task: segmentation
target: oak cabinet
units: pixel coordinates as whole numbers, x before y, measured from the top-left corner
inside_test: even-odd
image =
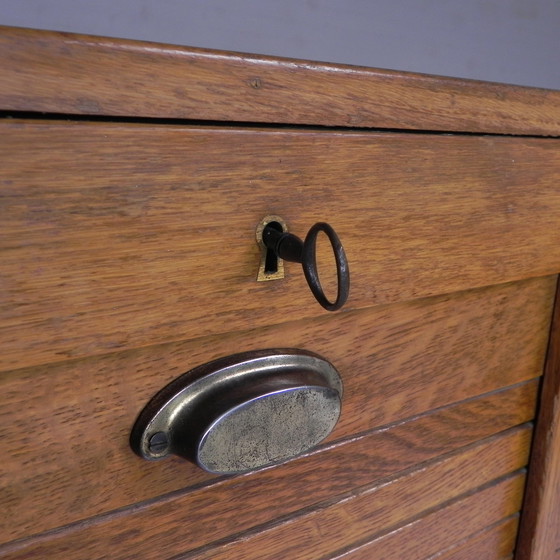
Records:
[[[298,558],[491,558],[560,559],[559,314],[555,299],[560,250],[560,92],[460,80],[18,29],[0,30],[0,51],[6,66],[0,78],[2,336],[0,342],[4,455],[1,467],[1,558]],[[232,477],[211,475],[178,458],[146,463],[132,453],[127,438],[141,408],[165,384],[199,364],[240,351],[292,346],[319,353],[338,367],[345,386],[342,415],[333,433],[312,452],[283,464]],[[256,282],[260,255],[254,231],[262,217],[280,215],[297,234],[317,221],[331,222],[344,242],[352,277],[350,299],[341,312],[329,313],[316,304],[297,265],[287,264],[284,280]]]

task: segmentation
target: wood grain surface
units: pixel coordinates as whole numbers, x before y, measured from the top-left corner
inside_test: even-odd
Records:
[[[560,92],[407,73],[231,53],[139,42],[0,27],[0,56],[4,63],[0,78],[0,110],[37,111],[74,114],[217,120],[340,126],[549,135],[560,135]]]
[[[190,554],[184,558],[200,560],[274,560],[280,558],[296,558],[300,560],[313,560],[326,557],[333,552],[405,523],[423,512],[525,466],[528,459],[531,431],[527,426],[491,438],[480,444],[397,477],[375,485],[332,505],[299,516],[295,516],[270,528],[247,535],[242,533],[229,543],[206,547],[201,551]],[[480,465],[489,465],[481,470]]]
[[[260,255],[254,231],[261,218],[272,213],[282,216],[296,235],[304,236],[315,221],[326,220],[338,231],[348,256],[353,284],[347,310],[555,273],[560,270],[560,190],[560,140],[359,133],[234,130],[142,125],[33,123],[5,121],[0,124],[0,162],[2,167],[0,219],[3,224],[1,278],[3,304],[0,313],[0,369],[11,369],[223,332],[326,314],[314,300],[298,264],[290,263],[287,279],[275,282],[255,282]]]
[[[431,556],[425,560],[505,560],[510,558],[515,546],[520,515],[516,514],[489,527],[444,551]]]
[[[304,559],[494,560],[511,555],[523,489],[560,258],[560,139],[528,136],[560,136],[560,92],[460,80],[66,34],[0,27],[0,166],[0,386],[4,452],[0,467],[0,557],[11,560],[36,558],[99,559]],[[339,426],[323,444],[297,460],[235,477],[215,477],[177,458],[151,464],[134,456],[128,445],[129,430],[146,401],[165,384],[194,366],[242,350],[293,346],[319,352],[338,366],[346,387]],[[284,281],[256,283],[259,254],[254,235],[257,223],[267,214],[278,214],[302,238],[315,221],[329,221],[340,235],[349,258],[352,281],[351,298],[343,313],[326,314],[313,300],[298,265],[289,266]],[[560,310],[556,307],[516,560],[560,560]],[[451,131],[508,134],[518,137],[440,134]],[[333,281],[321,259],[321,278],[332,291]],[[314,125],[297,129],[272,125]],[[328,261],[323,242],[318,255]]]
[[[521,506],[525,478],[523,474],[517,474],[464,498],[453,501],[447,506],[421,517],[402,527],[398,527],[394,531],[347,551],[331,556],[331,560],[395,560],[403,558],[410,560],[424,560],[427,556],[463,539],[485,527],[515,513]]]
[[[557,294],[541,395],[535,440],[533,448],[524,508],[520,529],[520,535],[516,560],[556,560],[560,555],[560,285]]]
[[[470,439],[475,417],[466,416],[466,408],[454,407],[443,426],[441,413],[435,413],[428,423],[415,421],[333,448],[313,457],[288,463],[280,469],[268,469],[252,475],[229,479],[214,487],[203,488],[182,496],[175,496],[99,519],[0,548],[0,554],[6,559],[66,557],[70,559],[84,558],[84,549],[89,560],[104,558],[109,549],[113,560],[161,558],[169,558],[250,529],[255,533],[264,529],[261,537],[248,534],[221,551],[210,547],[193,553],[195,558],[278,558],[297,549],[299,558],[312,558],[318,558],[313,549],[330,552],[402,522],[430,508],[526,464],[529,448],[530,428],[523,426],[427,465],[415,466],[446,451],[455,450]],[[503,406],[496,400],[484,403],[496,407],[498,425],[503,423]],[[307,510],[267,529],[265,524],[303,509]],[[491,419],[485,420],[479,412],[483,426],[479,433],[491,431]],[[444,429],[456,431],[452,442],[445,443]],[[408,469],[393,481],[394,473],[403,468]],[[392,468],[386,461],[378,462],[381,456],[394,461]],[[461,414],[470,427],[464,428],[460,421]],[[453,414],[458,425],[447,423]],[[477,459],[485,460],[483,469]],[[317,542],[319,532],[324,542]]]
[[[207,361],[239,351],[279,346],[307,348],[329,358],[340,371],[345,389],[342,416],[329,441],[340,440],[444,406],[538,377],[542,372],[555,287],[554,276],[434,298],[362,310],[223,335],[4,373],[0,378],[0,393],[4,395],[0,421],[11,428],[3,434],[8,452],[0,464],[4,510],[10,513],[1,519],[3,541],[52,528],[207,481],[210,477],[194,466],[177,459],[154,463],[139,460],[128,448],[129,431],[142,408],[157,391],[184,372]],[[516,423],[533,418],[532,392],[519,388],[522,418],[512,411]],[[490,421],[493,409],[483,414]]]

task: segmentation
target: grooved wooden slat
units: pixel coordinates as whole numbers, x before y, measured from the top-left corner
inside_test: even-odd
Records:
[[[275,560],[279,558],[296,558],[300,560],[313,560],[324,557],[337,550],[372,537],[427,510],[525,466],[528,459],[531,431],[525,427],[493,438],[467,450],[377,485],[332,506],[292,518],[281,524],[252,535],[241,534],[232,542],[205,548],[202,552],[184,556],[190,560]]]
[[[312,296],[298,264],[290,263],[285,281],[256,283],[259,253],[255,238],[256,225],[267,213],[281,214],[295,233],[303,236],[315,221],[328,220],[339,233],[348,256],[353,281],[347,310],[555,273],[560,270],[560,189],[560,140],[353,133],[234,130],[162,126],[4,122],[0,124],[0,220],[3,226],[1,278],[4,297],[0,317],[0,371],[211,334],[326,314]]]
[[[438,553],[425,560],[503,560],[511,558],[511,553],[514,549],[520,517],[516,515],[505,520],[486,529],[444,552]]]
[[[9,28],[0,28],[0,56],[3,61],[3,71],[0,77],[0,110],[41,111],[63,113],[282,123],[486,132],[517,134],[560,134],[560,93],[556,91],[322,63],[274,58],[70,34]]]
[[[521,522],[519,543],[515,560],[556,560],[560,555],[560,284],[557,293],[549,345],[547,356],[534,445],[532,455],[523,516]]]
[[[380,537],[351,550],[332,556],[330,560],[384,560],[405,558],[409,560],[422,560],[429,554],[434,553],[480,530],[486,526],[515,513],[521,507],[525,477],[521,474],[517,474],[438,510]]]
[[[102,557],[110,543],[119,542],[119,547],[111,550],[112,560],[130,558],[130,551],[134,549],[138,555],[171,556],[270,521],[347,493],[380,479],[484,438],[531,419],[534,413],[537,383],[533,382],[449,407],[326,449],[276,467],[229,479],[219,480],[210,486],[199,488],[145,505],[132,508],[113,516],[104,517],[74,526],[65,531],[44,535],[0,548],[7,558],[24,558],[27,554],[42,557],[56,556],[71,550],[87,549],[90,560],[96,554]],[[54,500],[48,506],[56,507]]]
[[[341,372],[345,387],[342,416],[330,440],[341,439],[541,375],[556,278],[543,278],[440,297],[340,314],[326,314],[317,319],[297,321],[281,325],[59,364],[4,373],[0,378],[0,393],[4,395],[0,421],[11,428],[3,433],[6,450],[1,465],[4,516],[0,517],[3,541],[65,524],[208,480],[209,476],[189,463],[174,459],[152,464],[138,459],[128,448],[129,431],[143,406],[159,389],[186,370],[215,358],[244,350],[281,346],[306,348],[329,358]],[[512,418],[519,422],[532,418],[531,401],[522,401],[526,416],[519,420],[514,410]]]

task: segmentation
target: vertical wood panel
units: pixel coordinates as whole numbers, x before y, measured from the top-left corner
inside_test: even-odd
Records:
[[[555,560],[560,552],[560,283],[558,288],[543,382],[538,416],[522,519],[516,560]]]

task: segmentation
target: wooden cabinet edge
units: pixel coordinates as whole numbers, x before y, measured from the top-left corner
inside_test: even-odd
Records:
[[[516,556],[515,560],[553,560],[557,557],[556,544],[560,538],[560,322],[560,282],[557,292],[548,351],[542,383],[542,388],[529,470],[527,486],[520,527]]]
[[[4,62],[0,85],[0,110],[44,112],[96,116],[112,116],[333,126],[560,136],[560,95],[558,91],[454,78],[193,48],[40,30],[0,27],[0,55]]]

